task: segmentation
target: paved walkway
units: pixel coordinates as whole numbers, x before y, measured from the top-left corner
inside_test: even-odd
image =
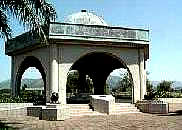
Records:
[[[117,115],[91,116],[75,117],[71,119],[68,119],[64,121],[51,121],[39,120],[39,119],[35,117],[25,116],[25,113],[22,111],[11,110],[13,111],[0,111],[0,121],[4,123],[9,126],[23,130],[181,130],[182,128],[182,115],[171,114],[165,115],[148,114],[140,113],[127,114]]]

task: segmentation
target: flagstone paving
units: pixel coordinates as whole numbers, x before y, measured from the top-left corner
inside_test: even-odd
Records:
[[[22,130],[181,130],[182,128],[182,115],[178,114],[172,114],[162,115],[156,114],[136,113],[118,115],[86,116],[80,117],[76,117],[62,121],[51,121],[39,120],[38,117],[34,117],[26,116],[26,115],[25,111],[19,111],[14,110],[10,111],[0,111],[0,121],[4,123],[9,126]]]

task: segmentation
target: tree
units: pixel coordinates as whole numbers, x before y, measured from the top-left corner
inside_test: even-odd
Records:
[[[75,72],[69,73],[68,75],[66,89],[67,87],[67,93],[76,93],[77,92],[76,89],[78,90],[79,88],[79,74],[76,70]]]
[[[156,94],[156,91],[155,93],[154,87],[151,82],[148,78],[148,75],[151,73],[147,72],[146,75],[147,73],[146,87],[147,94],[145,96],[144,94],[144,99],[149,100],[151,100],[155,98]]]
[[[121,92],[131,92],[132,86],[132,82],[129,76],[129,73],[127,72],[125,72],[122,77],[119,83],[119,88]]]
[[[11,34],[12,30],[10,26],[9,25],[9,18],[12,17],[17,18],[20,23],[21,24],[25,26],[23,27],[28,27],[31,31],[35,31],[39,33],[40,36],[44,36],[45,39],[45,32],[42,25],[43,25],[47,26],[50,21],[51,20],[55,20],[56,16],[56,12],[52,5],[47,2],[45,1],[47,0],[1,0],[0,3],[0,37],[3,38],[7,39],[11,38]]]
[[[153,90],[153,86],[149,79],[148,78],[148,77],[150,73],[147,71],[146,73],[147,77],[146,84],[146,90],[147,92],[151,92]]]
[[[89,93],[93,93],[93,87],[94,89],[92,80],[89,76],[89,75],[84,76],[85,78],[84,80],[80,81],[80,75],[78,71],[72,71],[74,72],[70,72],[68,75],[67,82],[67,86],[66,84],[67,88],[67,92],[70,93],[85,92]],[[81,86],[83,81],[85,82],[84,85],[85,86]],[[81,78],[83,78],[82,76]]]
[[[172,83],[174,82],[170,81],[164,81],[166,80],[163,81],[157,85],[157,91],[159,91],[170,92],[172,88],[170,87],[172,87]]]
[[[146,85],[147,95],[144,95],[144,99],[149,100],[151,100],[155,98],[156,93],[151,82],[150,82],[148,78],[147,77]]]
[[[170,97],[170,93],[173,82],[171,81],[164,81],[166,80],[163,81],[157,85],[157,95],[160,97]]]

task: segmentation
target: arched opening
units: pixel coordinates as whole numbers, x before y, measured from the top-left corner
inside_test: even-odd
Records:
[[[84,103],[89,103],[90,100],[89,95],[90,95],[94,94],[93,85],[92,79],[89,76],[89,75],[83,73],[78,71],[79,70],[70,70],[68,74],[66,89],[67,95],[67,102],[68,104],[81,103],[81,104]]]
[[[16,90],[16,96],[23,98],[25,101],[26,102],[33,102],[34,104],[41,105],[39,104],[43,105],[46,104],[46,75],[40,61],[35,57],[31,56],[28,57],[27,56],[23,62],[22,62],[20,66],[17,74],[16,75],[16,82],[15,86]],[[34,69],[39,73],[40,73],[43,83],[43,85],[41,88],[41,85],[37,86],[39,88],[35,88],[35,86],[31,86],[31,84],[30,83],[25,84],[21,81],[24,79],[24,73],[25,75],[28,70],[31,70]],[[26,95],[23,94],[29,94],[33,97],[30,97],[30,95],[28,100],[24,99],[26,97],[21,97]],[[38,80],[38,82],[41,82],[41,80]],[[35,91],[36,89],[40,89],[36,91]],[[21,91],[24,90],[24,92]],[[29,92],[28,90],[29,88]],[[32,92],[33,91],[35,92]],[[32,94],[34,95],[31,95]]]
[[[112,94],[115,98],[116,103],[132,103],[132,85],[133,87],[132,81],[130,77],[130,74],[127,69],[121,68],[120,69],[116,69],[111,72],[108,77],[106,81],[106,85],[108,89],[110,94]]]
[[[111,94],[108,87],[106,83],[106,81],[109,75],[113,70],[117,69],[122,68],[127,70],[129,74],[130,80],[133,87],[133,82],[131,74],[129,71],[129,70],[125,63],[119,58],[109,53],[103,52],[93,52],[95,53],[90,53],[85,55],[76,61],[72,66],[70,70],[77,70],[78,74],[77,82],[78,82],[80,90],[81,90],[80,93],[85,93],[89,91],[85,91],[87,85],[86,82],[86,77],[89,77],[91,80],[93,84],[93,87],[91,92],[87,94],[102,95]],[[67,93],[68,91],[68,86],[67,88]],[[69,79],[68,80],[69,82]],[[68,100],[67,101],[68,103]]]

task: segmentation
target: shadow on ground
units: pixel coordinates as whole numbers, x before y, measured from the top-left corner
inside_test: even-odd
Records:
[[[0,130],[18,130],[18,128],[10,126],[7,125],[17,124],[21,124],[23,123],[13,122],[2,122],[2,120],[0,120]]]
[[[182,116],[182,110],[178,110],[172,113],[164,114],[157,115],[160,116]]]

